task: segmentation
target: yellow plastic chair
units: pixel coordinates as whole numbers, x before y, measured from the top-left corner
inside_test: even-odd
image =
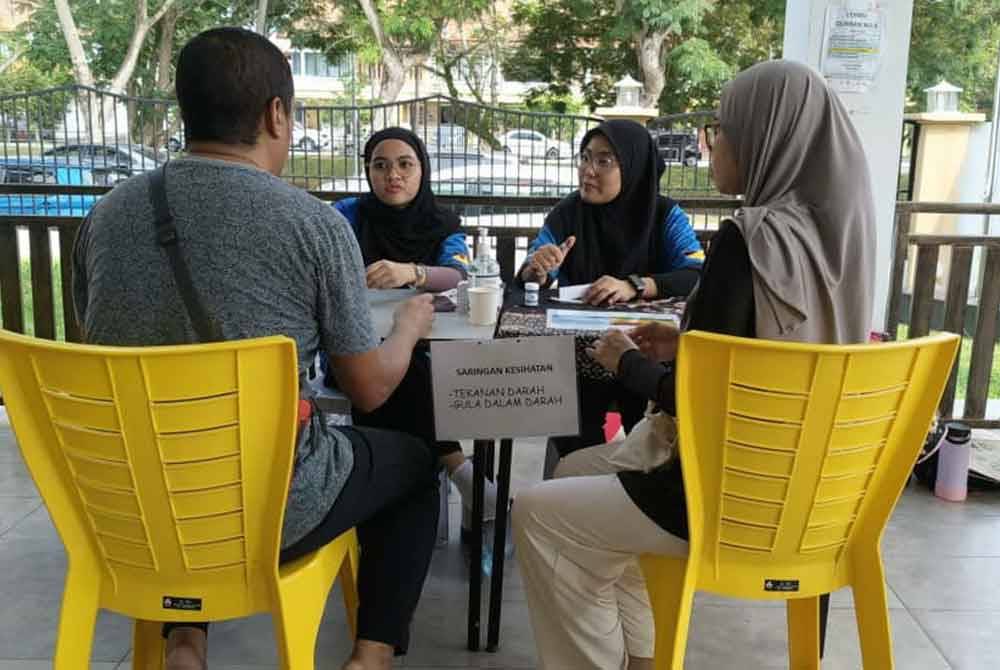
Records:
[[[292,339],[276,337],[193,346],[122,348],[72,345],[31,338],[0,330],[0,386],[22,454],[66,548],[68,563],[54,662],[56,670],[88,668],[97,611],[101,607],[135,619],[133,668],[160,669],[164,663],[160,621],[213,621],[271,612],[283,668],[313,669],[315,642],[326,599],[339,574],[353,634],[356,621],[358,543],[353,529],[314,553],[279,567],[280,537],[294,454],[298,397],[296,347]]]
[[[655,667],[659,670],[682,670],[694,593],[699,590],[734,598],[787,601],[790,668],[819,669],[819,595],[852,586],[864,667],[869,670],[891,670],[894,666],[880,539],[928,431],[957,352],[959,337],[942,335],[889,344],[849,346],[818,346],[745,339],[694,332],[682,335],[677,361],[677,407],[680,453],[688,506],[690,541],[688,558],[645,555],[640,560],[650,594],[656,627]]]

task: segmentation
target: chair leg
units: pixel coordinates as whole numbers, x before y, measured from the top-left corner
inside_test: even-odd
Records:
[[[314,670],[316,640],[329,593],[338,574],[342,574],[345,564],[349,565],[351,550],[357,548],[356,533],[352,530],[345,533],[315,553],[281,567],[279,571],[278,592],[279,605],[272,617],[282,670]],[[350,598],[357,599],[352,588]],[[345,600],[349,597],[345,590]]]
[[[820,666],[820,600],[818,596],[809,598],[791,599],[786,602],[789,654],[790,670],[818,670]]]
[[[864,670],[893,670],[894,665],[891,628],[887,603],[887,591],[880,553],[876,548],[867,559],[858,561],[855,580],[852,586],[863,665]]]
[[[641,556],[640,563],[649,593],[655,624],[654,670],[683,670],[694,593],[693,582],[687,575],[687,558],[671,558],[659,556]]]
[[[339,577],[350,631],[353,639],[357,639],[357,620],[359,601],[357,586],[357,581],[359,558],[359,548],[356,542],[352,542],[340,570]]]
[[[89,666],[99,602],[100,572],[96,566],[77,564],[70,556],[70,563],[67,571],[59,621],[53,666],[53,670],[78,670]]]
[[[136,619],[133,626],[133,655],[132,666],[133,670],[164,670],[165,641],[162,636],[162,623]]]

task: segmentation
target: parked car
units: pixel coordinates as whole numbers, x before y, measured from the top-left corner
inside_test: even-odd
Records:
[[[74,166],[81,166],[111,170],[116,168],[119,173],[129,176],[154,169],[164,162],[167,157],[146,146],[131,144],[105,144],[84,143],[80,144],[67,144],[44,151],[43,157],[54,159],[53,163]]]
[[[505,162],[501,161],[467,165],[442,170],[432,176],[431,183],[436,195],[504,196],[513,197],[546,196],[559,196],[572,191],[572,187],[561,189],[557,180],[557,175],[530,174],[520,169],[516,162]]]
[[[696,167],[702,158],[697,130],[651,130],[650,132],[655,141],[659,155],[667,163],[682,163],[689,167]]]
[[[444,170],[453,170],[466,166],[470,166],[493,162],[490,157],[485,154],[469,150],[471,151],[437,152],[428,152],[428,157],[431,167],[432,173],[439,173]]]
[[[50,160],[40,159],[0,159],[0,183],[34,185],[46,184],[57,185],[100,185],[102,177],[95,178],[95,171],[87,166],[58,164]],[[97,196],[87,195],[20,193],[0,194],[0,215],[45,216],[85,216],[97,201]]]
[[[300,122],[293,125],[292,142],[292,146],[293,150],[312,151],[317,151],[329,147],[331,143],[331,135],[328,129],[305,128]]]
[[[497,142],[493,139],[487,139],[463,126],[455,124],[441,124],[432,126],[419,127],[414,131],[426,146],[428,153],[450,154],[489,153]]]
[[[571,145],[567,142],[550,139],[541,133],[536,131],[524,129],[516,129],[507,132],[501,138],[501,142],[504,152],[513,154],[519,157],[555,159],[572,157],[574,152]]]

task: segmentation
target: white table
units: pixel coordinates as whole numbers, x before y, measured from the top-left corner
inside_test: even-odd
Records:
[[[468,315],[455,312],[436,312],[435,318],[429,340],[493,340],[495,326],[477,326],[468,322]],[[379,337],[384,338],[390,334],[393,324],[393,314],[396,307],[407,298],[418,295],[418,291],[411,289],[369,289],[367,298],[372,312],[375,330]]]

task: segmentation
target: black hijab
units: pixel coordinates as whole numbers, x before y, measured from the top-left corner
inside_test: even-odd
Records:
[[[581,153],[595,135],[600,134],[607,138],[613,149],[621,171],[621,192],[612,202],[602,205],[594,205],[584,202],[578,190],[564,199],[546,216],[546,224],[558,240],[576,236],[575,245],[567,256],[560,274],[565,276],[569,284],[586,284],[608,274],[622,279],[632,273],[647,276],[653,272],[662,245],[660,231],[663,220],[676,202],[659,195],[659,180],[665,166],[647,129],[635,122],[626,120],[609,120],[590,130],[583,138],[580,145]]]
[[[455,214],[438,206],[430,187],[431,168],[429,158],[423,144],[415,134],[403,128],[393,127],[379,131],[370,137],[364,148],[365,173],[371,192],[361,197],[359,205],[359,241],[365,266],[381,260],[432,265],[437,264],[440,245],[446,238],[459,230],[460,218]],[[422,175],[419,190],[413,201],[401,209],[387,205],[377,198],[372,187],[369,166],[375,148],[383,141],[391,139],[400,140],[412,147],[420,162]]]

